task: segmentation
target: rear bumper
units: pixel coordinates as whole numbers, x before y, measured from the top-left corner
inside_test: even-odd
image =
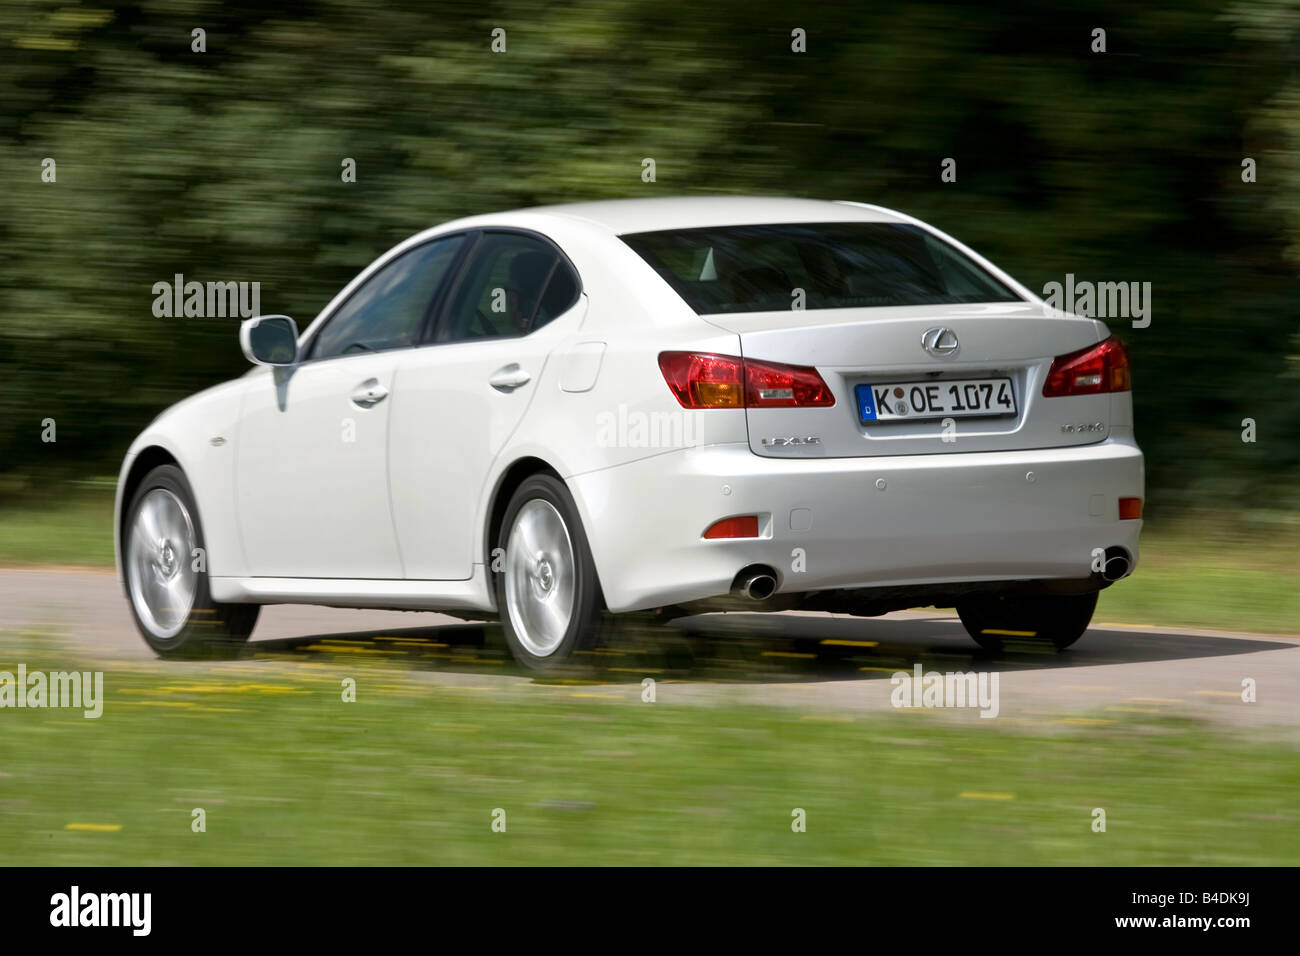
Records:
[[[1093,445],[1030,451],[829,459],[778,459],[755,456],[744,443],[679,450],[567,479],[583,518],[607,604],[614,611],[647,609],[726,595],[739,570],[757,563],[776,570],[779,595],[844,588],[893,587],[969,582],[1089,578],[1095,548],[1124,547],[1137,562],[1141,520],[1118,520],[1118,497],[1144,495],[1143,456],[1131,439],[1115,436]],[[721,517],[760,514],[759,539],[703,540],[703,531]]]

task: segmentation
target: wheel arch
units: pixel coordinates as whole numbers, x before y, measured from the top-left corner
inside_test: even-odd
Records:
[[[137,490],[147,474],[155,468],[164,465],[172,465],[184,471],[178,460],[172,452],[160,445],[147,445],[135,455],[120,483],[119,503],[114,528],[114,542],[118,563],[119,577],[125,589],[126,583],[122,565],[122,556],[125,543],[124,537],[130,504]]]
[[[513,462],[501,474],[492,493],[486,513],[487,519],[484,523],[483,549],[485,573],[484,577],[489,595],[495,606],[495,589],[492,570],[493,552],[507,508],[514,493],[528,478],[540,474],[547,474],[563,484],[574,503],[577,513],[577,520],[583,524],[582,530],[590,545],[591,532],[583,518],[585,508],[577,493],[556,467],[547,461],[534,455],[525,455]],[[593,554],[597,586],[603,596],[602,574],[599,562]]]
[[[502,472],[491,495],[486,513],[487,519],[484,525],[482,551],[487,572],[485,576],[490,583],[492,572],[492,553],[506,510],[515,491],[524,481],[536,474],[548,474],[563,482],[558,470],[545,460],[534,456],[524,456],[515,461]]]

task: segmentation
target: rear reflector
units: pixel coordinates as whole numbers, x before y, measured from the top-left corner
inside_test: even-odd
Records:
[[[662,374],[682,407],[691,409],[722,408],[829,407],[835,404],[834,396],[815,368],[757,361],[734,356],[688,352],[662,352],[658,359]]]
[[[734,516],[717,521],[706,530],[702,536],[706,539],[747,538],[757,538],[759,533],[758,524],[758,518],[755,514],[746,516]]]
[[[1046,397],[1057,397],[1127,391],[1131,389],[1131,382],[1128,356],[1122,344],[1114,338],[1107,338],[1097,345],[1056,357],[1053,361],[1045,381],[1042,394]]]
[[[1142,499],[1135,497],[1122,497],[1118,499],[1120,520],[1125,520],[1138,519],[1142,517]]]

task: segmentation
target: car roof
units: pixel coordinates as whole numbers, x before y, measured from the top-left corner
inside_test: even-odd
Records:
[[[616,235],[651,231],[737,225],[849,221],[910,222],[910,218],[882,207],[853,202],[774,197],[749,197],[723,195],[610,200],[532,207],[511,211],[515,213],[560,217],[598,226]]]

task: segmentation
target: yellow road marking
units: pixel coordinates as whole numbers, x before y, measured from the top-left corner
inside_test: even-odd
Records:
[[[838,646],[867,647],[875,647],[879,646],[879,642],[873,641],[862,641],[843,639],[828,639],[820,641],[821,645]]]
[[[313,644],[301,646],[295,649],[301,651],[324,651],[334,653],[351,653],[381,655],[399,655],[404,652],[393,650],[386,650],[369,646],[356,646],[331,643],[329,644]]]
[[[184,701],[121,701],[120,703],[124,705],[135,706],[155,706],[162,707],[193,708],[199,705],[192,702]]]
[[[997,629],[986,629],[981,630],[981,634],[1002,636],[1021,637],[1034,637],[1038,633],[1035,631],[1024,631]]]
[[[1014,794],[1008,793],[964,791],[959,794],[959,798],[968,799],[1010,800],[1015,799]]]
[[[69,823],[65,826],[65,830],[76,831],[105,832],[116,832],[122,829],[122,824]]]

